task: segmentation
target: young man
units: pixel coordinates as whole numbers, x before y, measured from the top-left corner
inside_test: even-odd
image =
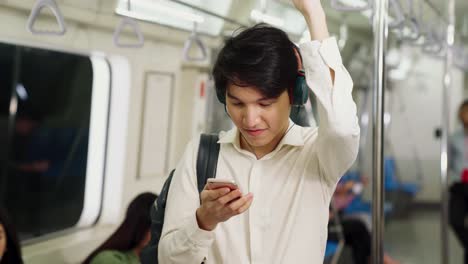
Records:
[[[220,134],[220,148],[216,178],[234,180],[240,187],[236,190],[222,188],[210,190],[206,186],[200,197],[197,190],[196,173],[197,140],[189,144],[183,157],[177,167],[170,187],[163,230],[159,246],[159,263],[224,263],[322,263],[327,239],[328,207],[336,184],[342,174],[351,166],[357,155],[359,139],[359,130],[355,104],[352,98],[352,80],[343,65],[335,39],[329,37],[324,13],[319,0],[293,0],[295,5],[307,21],[313,41],[301,45],[303,64],[308,85],[316,96],[319,106],[320,128],[302,128],[289,121],[294,86],[302,61],[295,46],[281,30],[261,25],[246,30],[227,41],[219,55],[213,71],[218,97],[225,103],[227,112],[235,125],[234,129]]]

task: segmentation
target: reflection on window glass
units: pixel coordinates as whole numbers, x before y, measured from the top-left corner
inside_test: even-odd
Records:
[[[0,44],[0,108],[0,159],[0,199],[11,215],[22,240],[42,235],[74,226],[79,219],[83,206],[86,171],[92,84],[92,66],[88,57],[5,44]]]

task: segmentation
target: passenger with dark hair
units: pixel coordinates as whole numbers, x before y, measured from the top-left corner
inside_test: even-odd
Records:
[[[139,256],[141,251],[150,240],[150,227],[151,223],[150,214],[150,209],[157,197],[155,194],[147,192],[139,195],[132,201],[128,207],[124,221],[110,237],[101,245],[89,255],[83,263],[88,264],[136,264],[140,263]]]
[[[230,131],[219,133],[220,150],[216,170],[217,179],[237,182],[238,188],[212,188],[207,185],[199,195],[197,185],[196,160],[199,143],[198,137],[189,144],[173,175],[168,194],[163,228],[158,247],[158,263],[206,263],[323,263],[327,237],[328,207],[337,181],[351,165],[357,156],[360,133],[355,104],[352,97],[352,81],[342,62],[336,40],[329,37],[324,11],[319,0],[293,0],[294,4],[303,15],[308,25],[312,40],[302,44],[299,49],[282,30],[265,25],[258,25],[243,31],[228,40],[220,52],[213,69],[217,98],[224,104],[227,113],[235,125]],[[316,95],[320,124],[318,128],[300,127],[289,119],[292,106],[305,104],[310,89]]]
[[[450,176],[452,184],[450,188],[449,211],[449,222],[456,236],[464,249],[465,254],[463,263],[468,264],[468,228],[466,219],[468,216],[468,100],[465,100],[460,106],[458,112],[458,117],[461,124],[462,128],[452,134],[449,140],[449,152],[448,161]]]
[[[15,228],[13,226],[5,210],[0,207],[0,264],[22,264],[23,262],[21,254],[21,250]]]

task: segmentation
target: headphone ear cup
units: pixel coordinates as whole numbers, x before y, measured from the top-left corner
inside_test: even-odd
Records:
[[[306,81],[305,76],[301,74],[298,74],[293,91],[292,98],[293,98],[292,103],[294,105],[303,105],[307,102],[309,94],[309,88]]]
[[[226,105],[226,100],[225,91],[224,91],[221,89],[215,89],[216,91],[216,95],[219,102],[225,105]]]

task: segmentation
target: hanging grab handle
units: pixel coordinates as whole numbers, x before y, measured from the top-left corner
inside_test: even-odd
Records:
[[[429,27],[427,32],[425,45],[424,43],[423,48],[423,52],[434,55],[440,54],[444,49],[445,43],[443,42],[443,38],[437,30],[436,26],[433,22],[432,27]]]
[[[123,48],[139,48],[143,47],[144,43],[144,37],[140,29],[138,24],[134,19],[127,17],[123,17],[122,19],[116,28],[113,35],[113,41],[115,46]],[[120,39],[120,34],[121,36],[122,31],[125,26],[129,26],[135,34],[137,36],[138,42],[132,44],[126,43],[122,43]]]
[[[339,0],[331,0],[331,7],[334,9],[338,11],[347,12],[357,12],[367,10],[372,8],[371,0],[367,0],[367,1],[366,5],[362,6],[349,6],[342,4],[341,4]]]
[[[184,51],[183,49],[184,59],[187,61],[201,61],[206,60],[207,56],[207,54],[205,46],[199,37],[196,31],[196,24],[195,22],[193,30],[190,36],[187,40],[184,45]],[[191,48],[194,44],[198,46],[200,51],[201,51],[201,57],[194,57],[190,56],[189,52]]]
[[[400,31],[400,39],[404,41],[415,41],[419,39],[421,35],[420,28],[418,21],[413,17],[411,17],[407,19],[406,18],[404,23],[399,27]],[[404,31],[405,27],[409,27],[410,33],[405,35]]]
[[[40,35],[64,35],[66,31],[66,27],[64,21],[64,19],[57,5],[54,0],[37,0],[34,6],[28,19],[27,25],[27,29],[33,34]],[[34,28],[34,24],[41,10],[47,6],[52,12],[54,14],[59,27],[59,31],[43,30],[37,30]]]
[[[408,5],[409,7],[409,11],[405,20],[399,27],[400,31],[400,36],[401,40],[406,41],[415,41],[419,39],[421,35],[420,25],[417,17],[414,11],[414,4],[413,0],[407,0]],[[410,30],[410,34],[405,34],[404,30],[405,28],[406,27]]]
[[[459,68],[465,71],[468,71],[468,52],[462,47],[458,45],[454,45],[453,49],[454,51],[454,64]]]
[[[389,29],[390,27],[391,29],[400,27],[405,21],[405,16],[399,0],[390,0],[389,5],[389,11],[392,10],[393,12],[394,17],[394,21],[390,22],[388,25]]]

